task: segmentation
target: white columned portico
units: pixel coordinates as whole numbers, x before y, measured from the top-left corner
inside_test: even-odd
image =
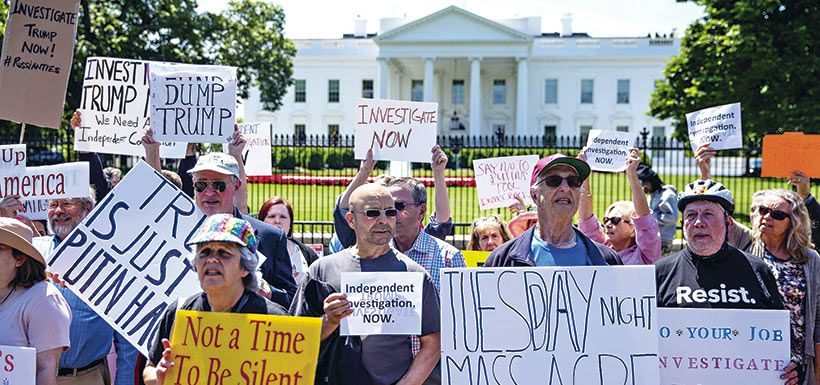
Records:
[[[517,79],[516,86],[517,90],[516,103],[516,135],[526,135],[530,134],[527,122],[528,90],[528,60],[524,57],[519,57],[517,60]]]
[[[424,64],[423,99],[424,102],[435,102],[434,87],[434,72],[435,58],[431,57],[424,57]]]
[[[388,59],[384,57],[377,58],[379,65],[379,92],[377,97],[381,99],[389,99],[389,83],[390,81]]]
[[[480,82],[481,62],[481,58],[469,58],[471,63],[470,78],[470,93],[469,126],[469,130],[470,136],[477,136],[481,134],[481,113],[480,109],[481,103],[481,87]]]

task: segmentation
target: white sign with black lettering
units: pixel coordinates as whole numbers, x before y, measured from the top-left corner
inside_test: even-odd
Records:
[[[738,149],[743,147],[743,142],[741,124],[741,103],[733,103],[704,109],[686,114],[689,136],[693,152],[702,144],[709,143],[711,148],[717,150]]]
[[[48,258],[49,271],[59,274],[69,287],[116,330],[145,355],[168,305],[179,297],[187,297],[200,291],[199,283],[190,258],[193,250],[185,245],[206,218],[190,198],[141,160],[59,246]]]
[[[619,172],[626,170],[626,159],[629,149],[634,147],[634,138],[632,134],[611,130],[590,130],[586,147],[586,156],[587,162],[592,170],[598,171]]]
[[[25,210],[21,212],[18,212],[18,214],[30,220],[46,220],[50,203],[50,199],[29,199],[21,202],[23,205]]]
[[[242,155],[246,176],[268,176],[272,175],[271,136],[271,123],[243,123],[237,125],[246,142]],[[223,144],[223,152],[228,153],[228,145]]]
[[[7,385],[34,385],[36,377],[36,351],[34,348],[9,346],[0,345],[0,384]]]
[[[352,306],[353,314],[342,319],[340,326],[340,335],[421,335],[422,288],[424,277],[423,273],[409,272],[346,272],[341,275],[342,293],[346,294]]]

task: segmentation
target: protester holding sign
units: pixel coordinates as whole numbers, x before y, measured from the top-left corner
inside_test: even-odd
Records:
[[[506,223],[497,215],[490,215],[492,216],[478,218],[472,224],[470,228],[470,238],[466,246],[466,250],[475,251],[492,251],[502,244],[513,238],[513,237]]]
[[[390,243],[395,235],[397,216],[400,215],[390,191],[386,187],[371,183],[358,187],[350,196],[350,210],[345,216],[356,235],[356,243],[343,251],[320,259],[309,268],[306,278],[302,280],[292,310],[293,315],[323,317],[322,334],[322,345],[317,372],[317,384],[330,385],[346,385],[441,384],[440,371],[437,367],[439,361],[441,344],[438,296],[431,277],[424,268],[405,255],[391,248]],[[406,335],[373,335],[362,338],[355,336],[340,337],[339,328],[341,320],[353,313],[350,302],[342,292],[341,277],[343,272],[368,272],[375,274],[388,271],[424,273],[422,296],[420,349],[417,355],[412,354],[410,337]]]
[[[530,194],[537,207],[538,223],[519,236],[499,247],[490,254],[484,266],[489,267],[524,266],[622,265],[620,258],[611,248],[593,241],[572,226],[574,216],[578,210],[582,183],[590,174],[590,167],[585,161],[558,153],[540,159],[533,170],[530,183]]]
[[[257,217],[267,223],[282,230],[286,234],[288,238],[287,242],[288,252],[290,256],[294,277],[298,280],[301,274],[307,271],[308,267],[319,258],[315,251],[292,237],[293,227],[293,209],[291,203],[279,196],[275,196],[263,203],[258,212]]]
[[[626,157],[626,176],[631,188],[633,201],[618,201],[611,204],[607,209],[602,224],[593,213],[593,196],[588,177],[583,183],[579,207],[579,217],[578,228],[591,239],[597,242],[605,244],[613,248],[627,265],[652,264],[661,257],[661,242],[658,224],[650,210],[639,179],[637,175],[637,168],[640,162],[640,154],[637,149],[631,148]]]
[[[150,362],[143,373],[144,382],[149,385],[164,384],[166,372],[177,360],[172,351],[170,341],[177,310],[187,310],[278,315],[288,315],[283,307],[264,298],[255,293],[258,284],[255,272],[258,267],[258,259],[257,255],[258,239],[254,234],[255,230],[249,222],[229,214],[216,214],[209,217],[187,244],[196,246],[194,258],[197,275],[203,291],[168,307],[161,322],[149,357]]]
[[[24,224],[14,219],[0,217],[0,325],[3,325],[3,331],[0,335],[0,345],[36,348],[36,385],[57,385],[57,365],[63,351],[69,347],[69,327],[71,320],[71,313],[63,297],[57,289],[46,281],[46,263],[44,258],[31,243],[33,236],[32,231]],[[6,371],[10,370],[8,361],[4,363]]]
[[[645,194],[650,194],[649,202],[652,213],[659,225],[661,240],[662,253],[666,254],[671,251],[671,247],[676,235],[677,225],[679,215],[677,207],[677,191],[675,186],[671,185],[665,185],[656,172],[649,166],[645,164],[640,164],[637,170],[637,174],[642,183],[642,187]]]

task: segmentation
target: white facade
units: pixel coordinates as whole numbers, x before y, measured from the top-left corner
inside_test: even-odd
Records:
[[[680,40],[671,38],[591,38],[583,34],[572,34],[569,17],[563,18],[564,28],[561,34],[542,34],[540,17],[493,21],[452,6],[410,23],[400,19],[382,19],[380,34],[375,37],[363,36],[363,21],[356,20],[356,34],[348,38],[332,40],[295,40],[298,51],[294,59],[294,79],[305,85],[305,93],[296,94],[296,86],[289,87],[282,107],[274,112],[263,110],[255,88],[245,106],[245,121],[272,122],[274,135],[292,135],[303,129],[306,135],[326,135],[337,126],[341,135],[352,134],[355,118],[355,100],[363,95],[363,83],[371,80],[374,98],[433,101],[439,103],[439,135],[492,135],[500,130],[507,135],[543,135],[576,136],[589,129],[621,129],[637,134],[645,127],[654,135],[669,135],[672,130],[668,121],[660,121],[648,116],[650,96],[668,61],[678,52]],[[338,80],[338,102],[331,101],[331,83]],[[591,81],[591,101],[582,99],[582,88]],[[451,118],[455,112],[463,129],[451,130]],[[557,84],[557,92],[548,94],[547,84]],[[453,92],[464,95],[454,103]],[[412,89],[414,82],[417,88],[415,96]]]

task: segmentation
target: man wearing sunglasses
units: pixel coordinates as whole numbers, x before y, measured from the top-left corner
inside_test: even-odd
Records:
[[[437,292],[430,275],[426,269],[390,246],[396,232],[397,217],[401,215],[388,188],[371,182],[355,189],[350,196],[350,209],[345,215],[348,224],[355,232],[356,240],[354,244],[340,252],[321,258],[312,264],[301,281],[291,312],[297,316],[322,317],[322,344],[316,375],[316,384],[329,385],[339,385],[440,384],[440,371],[437,367],[440,356],[440,312]],[[342,319],[352,314],[351,304],[341,290],[341,275],[346,272],[385,272],[423,272],[420,349],[415,356],[411,350],[411,337],[404,335],[373,335],[362,338],[355,336],[341,336],[338,329]]]
[[[590,167],[585,161],[558,153],[541,159],[537,162],[531,178],[530,194],[537,208],[538,222],[522,234],[494,250],[487,259],[485,266],[489,267],[512,266],[573,266],[596,265],[623,265],[622,261],[615,251],[604,245],[594,242],[573,226],[573,216],[578,212],[582,182],[590,175]]]

